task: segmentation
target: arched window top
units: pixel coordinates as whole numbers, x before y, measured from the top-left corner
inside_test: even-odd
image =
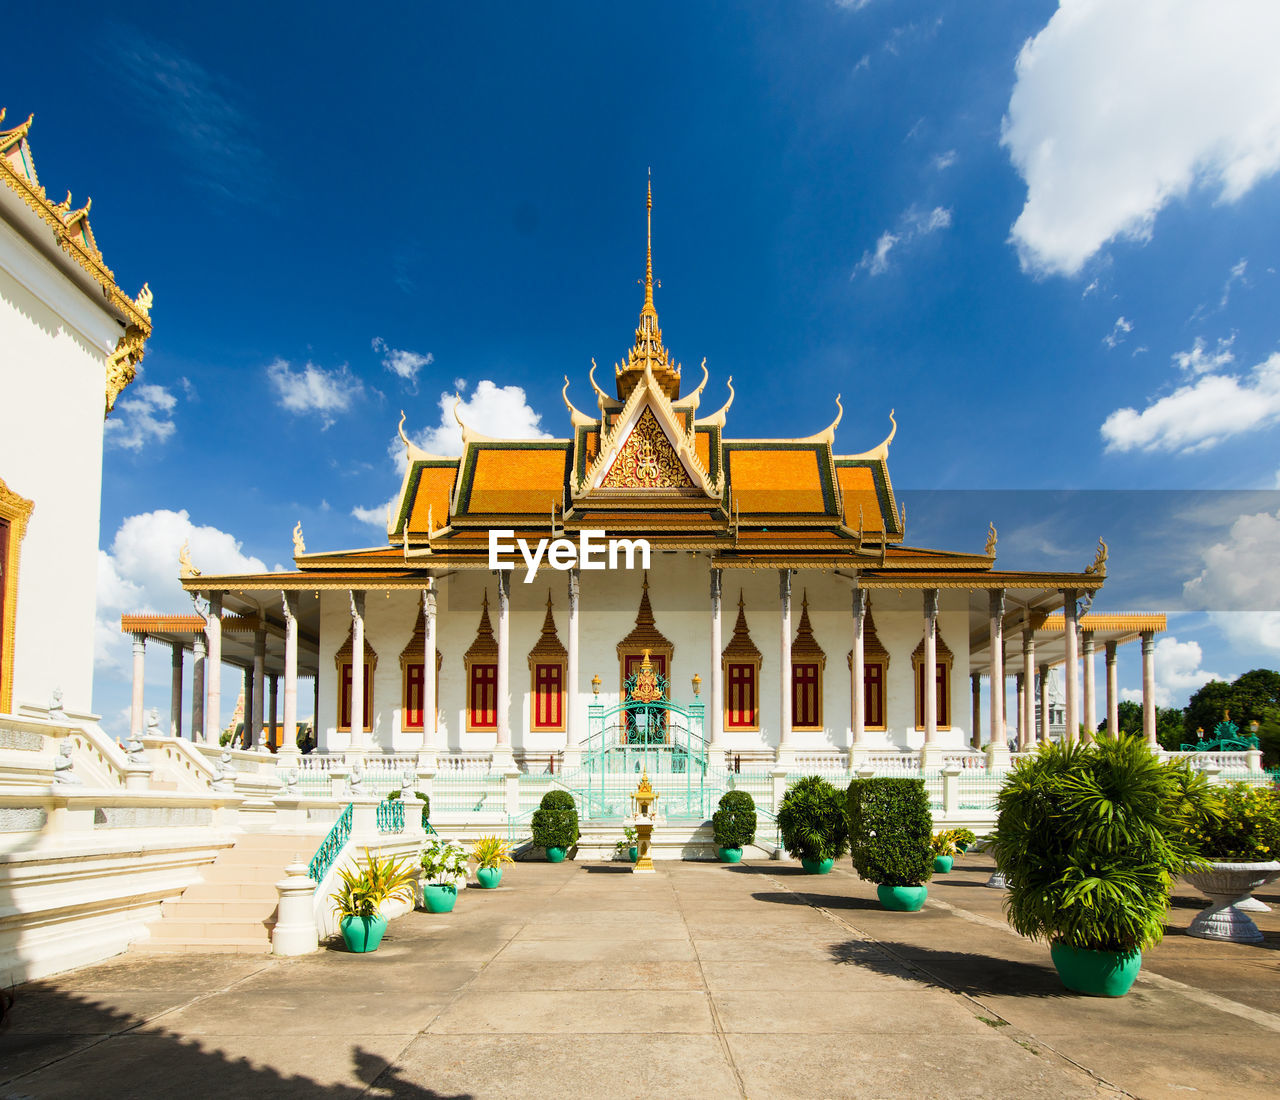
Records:
[[[953,653],[944,641],[940,630],[935,630],[936,656],[936,662],[940,664],[945,663],[950,665],[953,661]],[[923,635],[912,655],[913,662],[923,664],[925,657],[925,640]]]
[[[863,651],[865,664],[877,663],[887,665],[890,659],[890,655],[878,637],[871,611],[869,607],[865,614],[863,628]],[[852,648],[847,654],[847,664],[852,670]],[[921,656],[923,653],[923,643],[921,643]]]
[[[469,666],[473,663],[496,663],[498,656],[498,647],[489,618],[487,592],[487,588],[484,594],[480,618],[475,639],[464,655],[464,664]]]
[[[802,612],[796,636],[791,646],[791,657],[793,664],[802,663],[817,663],[820,668],[825,666],[826,655],[814,636],[809,617],[806,589],[802,598]]]
[[[545,616],[540,636],[528,655],[528,662],[531,670],[538,663],[558,663],[567,662],[568,652],[559,638],[554,618],[551,593],[548,591]]]
[[[728,644],[723,650],[722,657],[725,661],[762,663],[762,655],[751,638],[745,612],[744,596],[740,590],[737,618],[732,636]]]
[[[354,622],[349,627],[346,639],[335,655],[335,664],[339,667],[351,664],[353,659],[354,637],[353,638]],[[375,666],[379,656],[366,639],[363,644],[363,660],[366,665]]]

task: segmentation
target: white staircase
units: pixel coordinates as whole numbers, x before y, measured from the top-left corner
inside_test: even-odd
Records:
[[[275,883],[284,877],[285,868],[297,857],[307,861],[321,839],[310,834],[246,833],[230,848],[225,850],[203,871],[202,880],[187,887],[179,898],[162,902],[162,917],[148,926],[150,938],[136,942],[131,950],[142,953],[176,953],[199,952],[256,954],[270,952],[278,897]]]

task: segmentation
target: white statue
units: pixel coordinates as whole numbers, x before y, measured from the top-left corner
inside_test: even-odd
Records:
[[[57,687],[53,690],[48,712],[49,720],[57,722],[64,721],[68,718],[63,705],[63,693],[61,687]]]
[[[147,763],[144,744],[141,736],[133,734],[132,730],[125,747],[129,763],[137,765]],[[144,736],[160,737],[158,726],[158,711],[153,707],[147,717],[147,726]]]
[[[297,768],[290,768],[285,776],[286,784],[286,793],[291,797],[296,797],[298,789],[299,777],[299,772]]]
[[[60,744],[57,756],[54,763],[54,775],[53,780],[55,784],[70,785],[83,785],[83,780],[73,772],[74,762],[72,757],[73,745],[70,738],[66,738]]]
[[[234,785],[237,774],[237,770],[230,749],[225,749],[222,754],[215,768],[214,777],[212,785],[213,789],[219,791],[229,791],[234,789]]]
[[[358,761],[352,765],[348,781],[349,794],[353,795],[364,795],[364,777],[362,764]]]

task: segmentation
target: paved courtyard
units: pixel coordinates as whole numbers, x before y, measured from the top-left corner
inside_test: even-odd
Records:
[[[885,913],[851,870],[806,877],[791,863],[666,865],[651,877],[632,876],[620,865],[522,863],[508,869],[502,889],[465,891],[451,916],[415,913],[392,923],[381,951],[365,958],[330,949],[296,960],[221,955],[129,956],[18,988],[9,1024],[0,1037],[0,1097],[646,1097],[1050,1097],[1141,1096],[1276,1097],[1280,1084],[1280,913],[1258,915],[1267,943],[1253,948],[1192,940],[1182,933],[1198,906],[1193,891],[1180,887],[1165,944],[1149,953],[1134,993],[1116,1002],[1065,995],[1042,946],[1016,938],[1000,918],[1000,893],[981,887],[992,865],[980,855],[934,881],[927,910],[913,915]]]

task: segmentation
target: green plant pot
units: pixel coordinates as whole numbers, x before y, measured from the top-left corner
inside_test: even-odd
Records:
[[[970,845],[966,843],[958,843],[957,846],[958,849],[961,854],[967,854],[968,850],[970,849]]]
[[[921,909],[927,896],[927,885],[919,885],[897,886],[877,885],[877,897],[884,908],[894,911],[907,912],[915,912]]]
[[[723,863],[735,864],[740,862],[742,858],[742,847],[722,847],[718,849],[718,857]]]
[[[545,849],[548,862],[554,863],[560,863],[564,861],[566,857],[566,849],[561,847],[556,847],[552,846]]]
[[[630,846],[628,850],[629,860],[632,864],[637,863],[639,851],[638,846]]]
[[[339,929],[348,950],[355,953],[375,952],[381,942],[387,926],[387,918],[381,914],[371,917],[347,916],[339,922]]]
[[[456,887],[451,884],[429,884],[424,886],[423,891],[424,905],[429,912],[436,913],[447,913],[452,911],[456,903],[457,893]]]
[[[492,889],[497,887],[502,879],[503,870],[500,866],[490,868],[478,868],[476,874],[478,884],[483,888],[488,889]]]
[[[801,860],[802,866],[806,873],[813,874],[828,874],[831,870],[835,860],[831,858],[820,860],[801,859]]]
[[[1125,995],[1131,988],[1140,970],[1142,958],[1140,950],[1134,950],[1127,953],[1075,948],[1054,942],[1050,947],[1051,958],[1062,982],[1069,990],[1090,996],[1117,997]]]
[[[935,873],[947,873],[951,871],[954,863],[954,857],[949,855],[935,855],[933,861],[933,868]]]

